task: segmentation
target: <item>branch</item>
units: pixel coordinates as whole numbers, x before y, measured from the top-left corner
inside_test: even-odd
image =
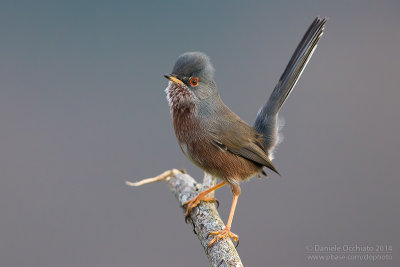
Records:
[[[201,202],[192,212],[190,216],[194,229],[194,231],[200,241],[207,256],[211,267],[223,266],[244,267],[230,238],[219,240],[209,247],[208,244],[211,240],[213,236],[208,236],[210,232],[224,229],[225,226],[220,217],[216,209],[214,204],[207,202]],[[190,176],[183,171],[174,169],[165,172],[156,177],[145,179],[137,183],[127,182],[127,185],[134,186],[140,186],[144,184],[151,183],[158,181],[165,180],[168,184],[170,189],[178,200],[183,211],[186,211],[182,204],[191,199],[204,189],[213,186],[216,180],[210,175],[206,174],[202,185],[198,183]]]

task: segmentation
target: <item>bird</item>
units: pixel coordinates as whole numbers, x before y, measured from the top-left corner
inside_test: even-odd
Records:
[[[239,236],[230,231],[238,198],[241,193],[240,183],[251,178],[262,174],[266,175],[264,167],[280,175],[272,162],[276,147],[280,141],[280,122],[278,114],[283,104],[293,89],[314,52],[323,33],[327,18],[316,17],[302,38],[268,100],[258,111],[254,124],[250,126],[226,106],[220,97],[214,77],[215,70],[208,56],[201,52],[188,52],[179,56],[170,74],[164,75],[169,81],[166,90],[174,131],[179,145],[184,155],[194,164],[207,173],[220,179],[219,183],[212,187],[201,192],[195,197],[185,203],[186,209],[186,216],[190,216],[192,210],[202,201],[215,202],[215,198],[207,197],[209,193],[226,185],[230,186],[233,195],[233,199],[227,223],[223,230],[211,232],[208,235],[213,237],[208,245],[210,246],[220,239],[230,237],[237,243]]]

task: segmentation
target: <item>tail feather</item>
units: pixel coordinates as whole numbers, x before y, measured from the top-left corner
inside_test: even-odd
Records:
[[[278,112],[296,84],[311,57],[317,46],[318,42],[322,36],[325,24],[328,19],[317,17],[309,27],[296,49],[273,91],[268,101],[258,112],[254,126],[257,131],[263,135],[265,151],[272,157],[273,150],[279,142],[279,128]]]

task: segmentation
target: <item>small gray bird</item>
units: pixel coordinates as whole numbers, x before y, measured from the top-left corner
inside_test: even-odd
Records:
[[[264,166],[279,174],[271,161],[274,150],[279,142],[279,126],[278,113],[281,107],[291,92],[311,57],[324,30],[326,19],[317,17],[307,31],[295,51],[266,104],[259,110],[253,127],[249,126],[227,107],[220,98],[214,78],[214,69],[208,56],[199,52],[191,52],[181,55],[176,62],[171,74],[165,76],[169,81],[166,91],[171,112],[174,129],[180,147],[188,159],[204,171],[221,179],[220,183],[200,193],[194,198],[186,202],[187,208],[186,215],[190,216],[191,211],[202,201],[214,202],[215,198],[207,197],[207,194],[227,184],[231,187],[233,195],[233,201],[227,224],[224,230],[209,233],[215,237],[210,241],[209,246],[221,238],[230,237],[237,243],[239,237],[230,231],[236,204],[241,191],[239,184],[242,181],[263,173]]]

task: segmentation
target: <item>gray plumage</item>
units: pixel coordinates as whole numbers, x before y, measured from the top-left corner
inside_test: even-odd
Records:
[[[254,124],[254,128],[263,135],[263,143],[265,149],[272,159],[273,156],[273,152],[280,140],[279,133],[280,123],[278,117],[278,112],[296,84],[307,64],[317,46],[319,40],[323,33],[326,18],[321,19],[317,17],[310,26],[297,47],[288,64],[273,91],[268,101],[259,111]]]
[[[196,75],[199,77],[210,79],[212,80],[214,77],[215,70],[208,56],[202,53],[198,52],[188,52],[181,55],[178,59],[173,68],[172,73],[178,73],[184,77],[190,77]]]

